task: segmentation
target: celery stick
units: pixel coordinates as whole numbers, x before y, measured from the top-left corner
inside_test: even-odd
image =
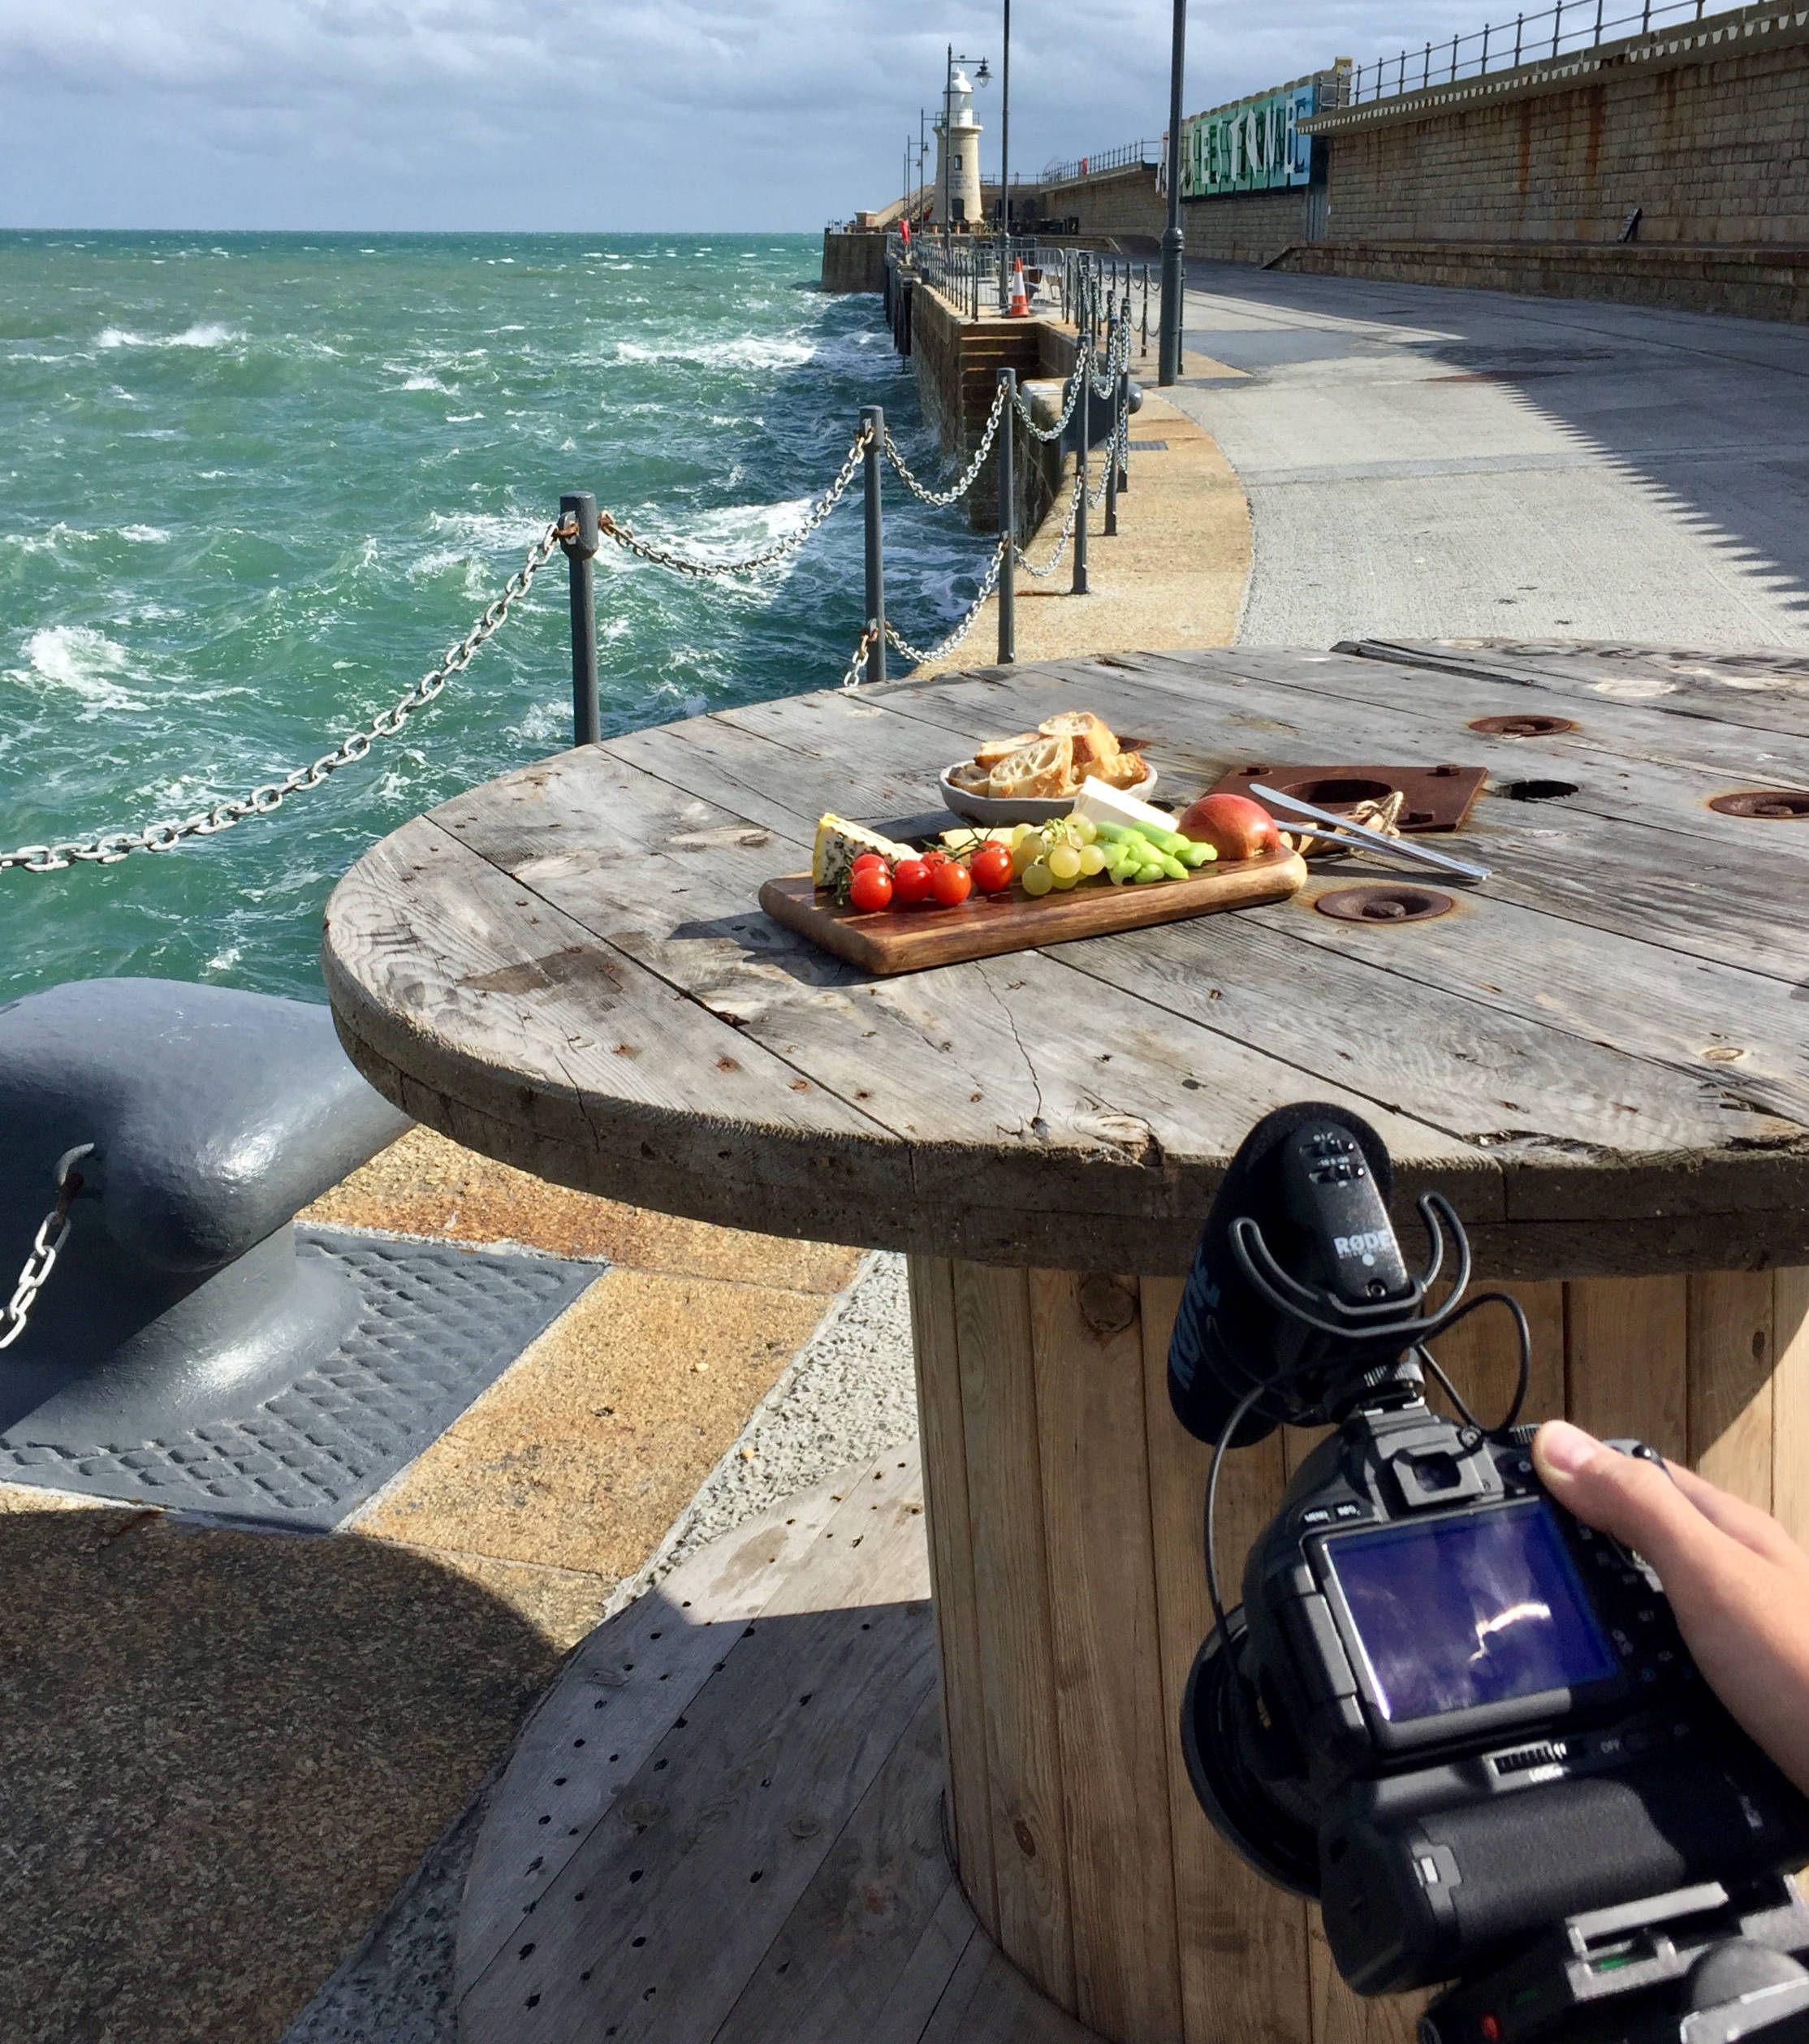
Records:
[[[1186,878],[1189,869],[1173,856],[1164,855],[1159,862],[1159,871],[1171,879],[1179,879]]]
[[[1133,877],[1133,884],[1140,884],[1161,881],[1166,877],[1160,865],[1145,865],[1137,870]]]
[[[1187,849],[1176,854],[1185,866],[1194,870],[1216,859],[1216,850],[1212,845],[1191,842]]]

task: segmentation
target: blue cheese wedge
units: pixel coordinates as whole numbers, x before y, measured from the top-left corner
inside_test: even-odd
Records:
[[[914,855],[910,847],[888,839],[868,828],[826,812],[818,822],[813,852],[812,879],[817,888],[837,889],[846,878],[855,858],[869,851],[880,853],[891,864]]]

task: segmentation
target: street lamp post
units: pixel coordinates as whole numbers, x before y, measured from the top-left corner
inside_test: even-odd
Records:
[[[1179,380],[1182,349],[1182,315],[1185,287],[1185,238],[1181,213],[1181,137],[1186,0],[1174,0],[1171,65],[1170,110],[1167,151],[1168,219],[1163,238],[1158,382],[1163,387],[1173,385]]]
[[[1001,250],[999,270],[999,300],[1001,314],[1008,311],[1009,304],[1010,266],[1009,78],[1011,0],[1003,0],[1003,50],[1001,69],[1001,150],[1000,213]]]

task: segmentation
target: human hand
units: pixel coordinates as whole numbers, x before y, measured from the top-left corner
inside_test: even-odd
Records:
[[[1636,1549],[1660,1575],[1685,1642],[1699,1669],[1733,1716],[1799,1788],[1809,1794],[1809,1558],[1770,1516],[1677,1464],[1658,1465],[1617,1452],[1566,1421],[1548,1421],[1539,1429],[1531,1449],[1535,1466],[1551,1496],[1582,1521]]]

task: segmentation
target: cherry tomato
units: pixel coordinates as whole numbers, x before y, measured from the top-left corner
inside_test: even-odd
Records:
[[[867,912],[886,909],[892,901],[894,889],[892,878],[881,859],[873,866],[853,871],[849,882],[848,897],[851,905],[857,911]]]
[[[996,894],[1008,889],[1013,876],[1013,860],[1011,849],[1001,842],[990,842],[975,853],[969,866],[974,884],[983,894]]]
[[[922,862],[933,871],[951,862],[949,854],[939,847],[930,850],[922,854]]]
[[[913,905],[927,901],[931,894],[932,870],[924,860],[913,858],[900,861],[892,873],[895,900],[900,905]]]
[[[967,867],[956,862],[947,862],[935,868],[932,876],[932,891],[935,902],[943,906],[956,906],[967,899],[971,888],[971,879]]]
[[[849,870],[851,877],[864,871],[887,866],[887,862],[882,854],[872,850],[858,855],[853,862]]]

